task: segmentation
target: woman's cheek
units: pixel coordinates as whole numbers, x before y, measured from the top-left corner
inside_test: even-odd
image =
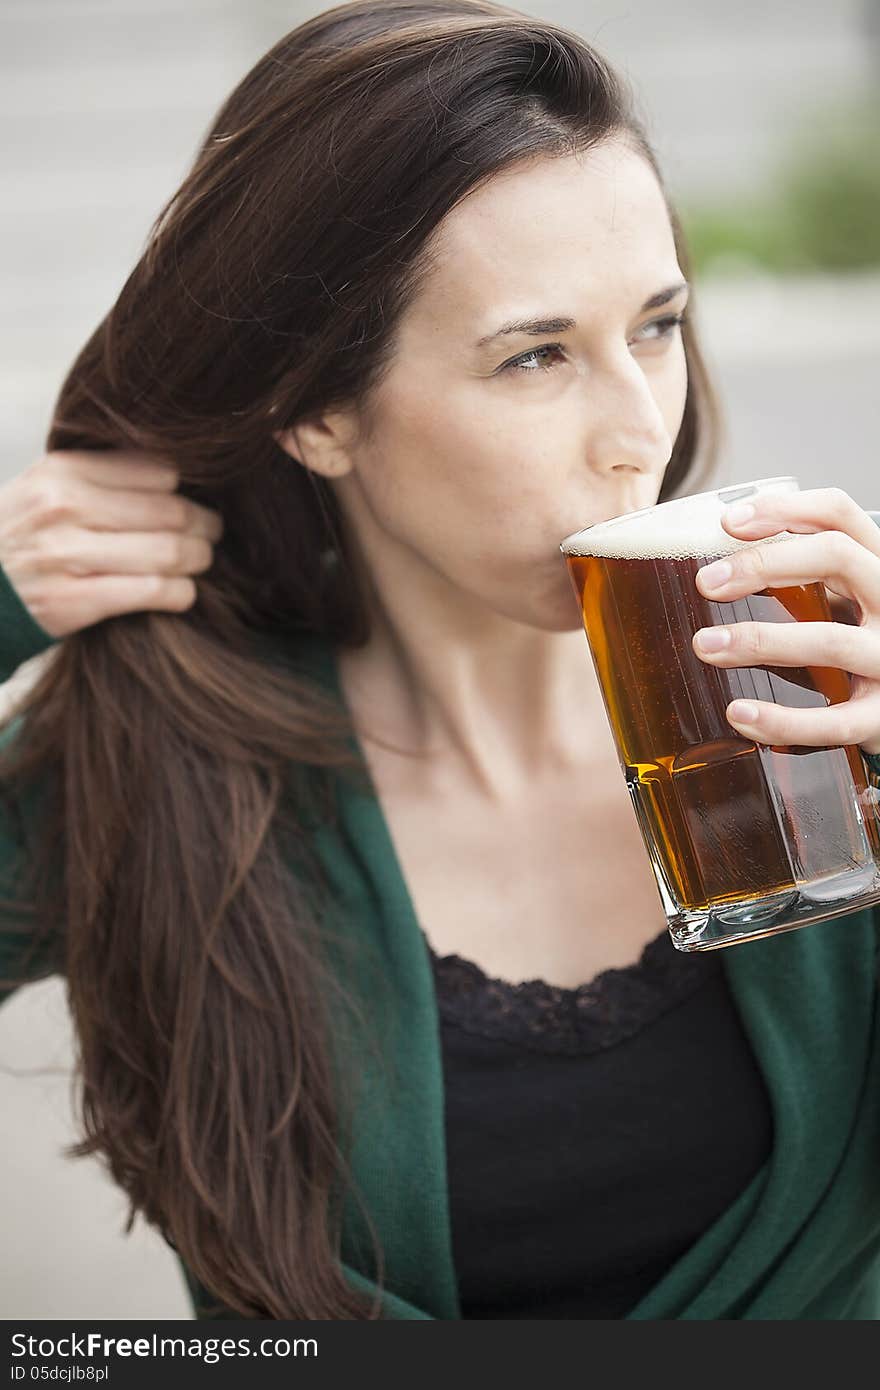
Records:
[[[659,403],[666,427],[671,439],[674,444],[682,423],[686,401],[688,381],[687,363],[683,344],[681,340],[670,364],[669,380],[663,384],[662,398]]]

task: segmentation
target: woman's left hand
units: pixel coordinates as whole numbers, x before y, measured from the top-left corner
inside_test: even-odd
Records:
[[[761,743],[814,746],[858,745],[869,754],[880,754],[880,527],[844,490],[831,488],[792,492],[759,493],[747,503],[726,507],[721,522],[730,535],[744,541],[760,540],[784,531],[799,533],[795,539],[741,550],[697,571],[696,582],[701,595],[716,602],[729,602],[763,590],[819,582],[827,587],[832,608],[837,595],[855,605],[856,622],[733,622],[729,626],[703,628],[693,636],[694,651],[703,660],[719,667],[776,666],[841,668],[852,675],[850,699],[824,708],[799,709],[767,702],[734,701],[727,707],[726,716],[735,729]],[[702,644],[706,634],[722,635],[715,651]],[[753,516],[747,519],[738,516],[744,504],[753,507]],[[731,572],[725,578],[720,568],[726,564]]]

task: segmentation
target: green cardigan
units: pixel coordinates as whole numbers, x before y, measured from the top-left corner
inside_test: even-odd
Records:
[[[879,914],[865,910],[832,921],[733,947],[720,953],[726,978],[771,1097],[775,1136],[770,1158],[729,1207],[628,1314],[629,1319],[877,1319],[880,1315],[880,1033],[877,1004]],[[338,827],[317,831],[317,850],[330,876],[341,923],[376,949],[388,987],[383,1005],[392,1070],[358,1053],[358,1066],[365,1079],[355,1123],[353,1173],[378,1231],[385,1257],[383,1315],[393,1319],[460,1319],[451,1243],[444,1141],[444,1097],[437,1010],[430,961],[380,803],[369,785],[343,786]],[[52,639],[33,621],[0,569],[0,678],[5,679],[20,662],[51,645]],[[343,1255],[345,1275],[358,1289],[375,1289],[367,1271],[362,1221],[351,1202],[345,1212]],[[321,643],[302,644],[295,659],[341,695],[332,652]],[[10,827],[1,827],[0,874],[5,881],[14,871],[16,844]],[[12,967],[18,942],[13,924],[2,924],[0,972]],[[205,1317],[209,1296],[184,1268],[197,1316]],[[366,978],[347,980],[371,1004]]]

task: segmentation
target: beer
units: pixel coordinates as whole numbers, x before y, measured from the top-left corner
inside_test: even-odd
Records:
[[[714,508],[696,498],[613,519],[570,537],[562,547],[578,601],[626,781],[670,919],[737,904],[741,911],[726,920],[758,924],[760,913],[749,914],[749,904],[807,899],[817,906],[869,890],[875,881],[880,843],[875,815],[861,815],[860,804],[873,804],[858,748],[761,745],[736,732],[724,712],[734,698],[758,699],[801,708],[822,707],[849,699],[849,675],[828,667],[719,667],[703,662],[694,651],[691,637],[700,628],[752,619],[761,623],[832,620],[824,585],[815,583],[766,590],[731,602],[708,600],[698,591],[694,578],[699,567],[751,543],[737,541],[720,528],[717,494],[706,494]],[[764,545],[791,539],[787,532]]]

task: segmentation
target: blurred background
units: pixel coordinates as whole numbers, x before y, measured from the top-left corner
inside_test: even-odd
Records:
[[[726,434],[718,482],[794,472],[805,486],[840,485],[866,508],[880,508],[876,461],[880,394],[880,0],[738,0],[538,0],[515,8],[565,24],[598,46],[629,78],[691,239],[696,267],[695,311],[725,412]],[[0,383],[0,480],[16,475],[41,452],[54,397],[76,352],[110,306],[143,246],[150,223],[182,177],[218,105],[254,61],[290,28],[328,5],[273,0],[0,0],[0,105],[6,216],[0,229]],[[6,1256],[0,1271],[0,1318],[190,1318],[192,1313],[175,1257],[157,1236],[140,1225],[123,1237],[125,1203],[94,1160],[63,1161],[60,1148],[75,1138],[69,1100],[73,1047],[61,981],[51,980],[20,991],[0,1009],[0,1199]]]

